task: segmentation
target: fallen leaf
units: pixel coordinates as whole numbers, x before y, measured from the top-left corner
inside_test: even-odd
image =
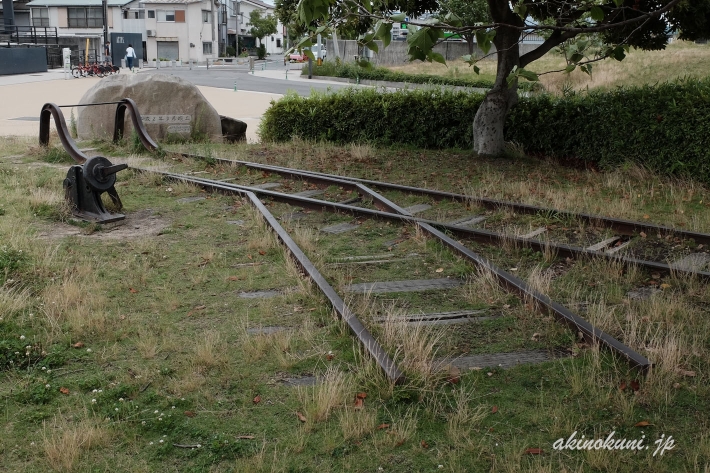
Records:
[[[262,250],[260,250],[258,251],[261,256],[262,254],[262,256],[266,254],[266,252]]]
[[[82,342],[78,342],[74,344],[73,343],[73,348],[80,348],[84,347],[84,343]]]
[[[356,397],[360,399],[365,399],[367,396],[368,395],[364,392],[359,392]]]
[[[457,366],[453,365],[449,365],[448,370],[448,374],[447,381],[453,384],[456,384],[460,382],[460,370]]]
[[[397,447],[398,447],[404,444],[405,440],[406,439],[402,439],[398,441],[395,445]]]
[[[364,408],[364,400],[356,396],[354,404],[354,409],[359,410],[360,410]]]
[[[136,293],[140,292],[131,287],[130,289],[129,287],[129,291],[132,293]]]
[[[235,438],[240,439],[254,439],[255,437],[251,435],[242,435]]]
[[[493,373],[492,372],[488,372],[487,374],[489,377],[493,376]]]
[[[648,219],[651,217],[647,214],[646,214],[644,215],[643,216],[644,219]]]
[[[635,381],[631,381],[630,385],[631,387],[634,391],[638,391],[640,387],[640,383],[638,381],[634,380]]]
[[[696,372],[694,371],[686,370],[682,370],[682,369],[679,371],[682,376],[690,377],[694,377],[696,376]]]
[[[492,408],[491,412],[493,413],[497,413],[498,411],[498,407],[494,405]]]
[[[334,357],[334,355],[332,354],[327,354],[326,358],[327,358],[328,361],[331,361]]]
[[[192,411],[185,411],[184,414],[186,416],[190,418],[196,417],[195,416],[196,414]]]
[[[681,387],[680,383],[674,383],[673,386],[673,388],[678,389]]]
[[[253,402],[254,404],[258,404],[261,400],[261,399],[260,395],[258,395],[253,399]]]
[[[437,268],[435,272],[439,273],[443,272],[443,268]]]
[[[235,276],[231,276],[227,279],[231,281],[235,281],[239,280],[239,277]]]
[[[307,421],[306,417],[301,413],[300,412],[296,412],[296,414],[299,420],[304,423]]]
[[[623,391],[624,390],[625,390],[627,386],[625,382],[626,381],[622,381],[622,382],[619,386],[619,390]]]
[[[377,428],[379,430],[388,429],[390,426],[390,424],[382,423],[384,424],[380,424]]]
[[[534,455],[538,455],[543,453],[543,450],[540,448],[529,448],[524,452],[527,454]]]
[[[429,448],[429,444],[424,440],[423,439],[420,443],[421,447],[427,449]]]
[[[199,305],[194,308],[194,310],[199,310],[197,311],[205,309],[207,307],[204,305]]]
[[[63,394],[67,395],[70,392],[68,388],[64,387],[61,387],[59,391]]]
[[[654,425],[647,421],[640,421],[633,426],[638,427],[642,427],[650,426]]]
[[[647,236],[648,235],[644,232],[640,232],[639,234],[641,237],[642,238],[646,238]]]
[[[660,285],[660,288],[665,290],[666,289],[670,288],[671,286],[670,284],[664,283]]]
[[[252,260],[252,257],[249,253],[247,256],[248,259]]]
[[[541,335],[540,333],[534,333],[531,338],[532,341],[538,341]]]

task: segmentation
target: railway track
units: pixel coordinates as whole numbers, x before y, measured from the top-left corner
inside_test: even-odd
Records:
[[[534,250],[552,261],[559,258],[596,258],[657,272],[691,275],[707,278],[710,257],[704,248],[710,241],[710,235],[649,224],[557,210],[439,191],[253,163],[211,158],[182,153],[182,158],[205,160],[212,166],[209,179],[194,171],[175,173],[136,169],[137,171],[159,173],[166,179],[187,182],[211,191],[242,195],[256,207],[305,274],[319,287],[339,315],[392,381],[403,382],[404,375],[373,335],[383,317],[371,314],[357,314],[333,285],[358,307],[378,297],[398,308],[399,320],[417,325],[435,324],[460,327],[465,326],[483,327],[472,332],[479,334],[516,321],[492,307],[478,307],[465,292],[471,289],[465,277],[439,267],[432,279],[431,270],[444,259],[454,267],[458,258],[493,278],[503,287],[520,297],[529,307],[551,315],[592,343],[601,343],[642,371],[650,367],[652,362],[516,276],[513,268],[506,271],[471,247],[482,244]],[[548,359],[533,343],[521,344],[521,351],[468,358],[464,365],[503,365]],[[144,130],[136,105],[126,98],[118,108],[115,139],[120,138],[123,128],[123,113],[128,110],[144,146],[151,151],[157,147]],[[44,106],[42,118],[48,122],[51,111],[64,146],[78,162],[82,155],[70,138],[61,136],[66,130],[59,108]],[[308,252],[297,246],[292,234],[310,235]],[[429,275],[401,280],[387,280],[387,274]],[[418,252],[415,240],[436,242],[434,250],[424,244]],[[41,144],[47,144],[48,138],[41,134]],[[354,249],[361,249],[364,254],[352,254]],[[461,355],[451,351],[451,358]]]

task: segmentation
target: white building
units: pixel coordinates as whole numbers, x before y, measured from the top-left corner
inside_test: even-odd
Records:
[[[147,35],[146,47],[148,60],[159,59],[204,61],[205,59],[218,57],[217,29],[217,8],[212,0],[158,0],[144,2],[146,14],[145,23]]]
[[[227,0],[225,7],[227,11],[227,33],[228,37],[227,44],[236,49],[236,38],[238,33],[240,41],[249,50],[254,50],[258,45],[258,41],[250,34],[251,25],[249,21],[251,11],[260,10],[263,18],[268,15],[275,16],[275,7],[259,0]],[[284,26],[279,22],[277,22],[277,33],[262,38],[268,54],[282,54],[284,50]]]
[[[30,8],[32,26],[46,26],[57,27],[58,36],[80,36],[84,37],[93,36],[103,37],[103,16],[101,0],[32,0],[27,4]],[[138,32],[136,31],[124,31],[123,16],[123,9],[133,2],[137,5],[137,1],[127,0],[108,0],[108,10],[107,21],[109,32]]]

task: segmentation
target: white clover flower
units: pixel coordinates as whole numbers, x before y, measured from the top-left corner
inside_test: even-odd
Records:
[[[42,369],[42,371],[48,370],[47,369],[47,368],[43,366],[41,369]]]
[[[119,402],[124,402],[124,398],[119,398]]]
[[[158,443],[164,443],[164,440],[162,439],[158,441],[160,442]]]
[[[20,340],[24,340],[27,338],[23,335],[21,335],[20,338]]]
[[[149,445],[153,445],[155,443],[151,441],[149,444]]]
[[[156,410],[155,409],[154,414],[158,414],[159,412],[160,411]]]
[[[115,408],[115,411],[118,412],[119,410],[119,408]]]
[[[52,370],[47,370],[47,372],[48,374],[52,372]]]
[[[51,387],[50,384],[46,384],[45,386],[46,388],[50,388]]]
[[[96,393],[99,391],[97,389],[93,389],[92,393]]]
[[[101,388],[100,390],[99,388],[98,393],[102,393],[103,392]]]
[[[146,425],[146,421],[142,421],[141,425],[142,423],[142,425]]]
[[[86,351],[89,353],[93,351],[89,348],[88,347]]]
[[[197,444],[197,448],[201,448],[201,444]]]
[[[171,409],[175,409],[175,406],[172,406]]]
[[[91,402],[92,403],[96,403],[97,402],[96,399],[92,399]]]

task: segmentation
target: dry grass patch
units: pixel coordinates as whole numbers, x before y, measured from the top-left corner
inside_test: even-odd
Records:
[[[73,471],[82,453],[93,448],[106,445],[110,438],[109,431],[95,419],[85,419],[74,423],[62,417],[55,416],[51,425],[43,424],[43,449],[48,465],[55,471],[67,472]]]
[[[486,416],[488,412],[488,406],[480,404],[476,406],[472,406],[473,401],[473,396],[471,392],[467,392],[463,387],[454,391],[452,397],[449,401],[451,410],[447,420],[446,433],[450,441],[458,447],[474,447],[474,442],[471,437],[472,431]]]
[[[351,381],[344,373],[333,367],[329,367],[317,385],[312,387],[298,387],[297,394],[300,403],[303,407],[307,423],[318,423],[327,420],[330,416],[335,408],[345,406],[349,401],[354,392]]]
[[[215,330],[209,330],[202,333],[196,341],[195,349],[195,355],[193,360],[198,370],[208,370],[221,364],[225,361],[224,346],[220,333]]]
[[[359,439],[368,435],[375,430],[377,423],[377,411],[366,407],[358,409],[349,406],[340,411],[339,420],[340,427],[344,440]]]

